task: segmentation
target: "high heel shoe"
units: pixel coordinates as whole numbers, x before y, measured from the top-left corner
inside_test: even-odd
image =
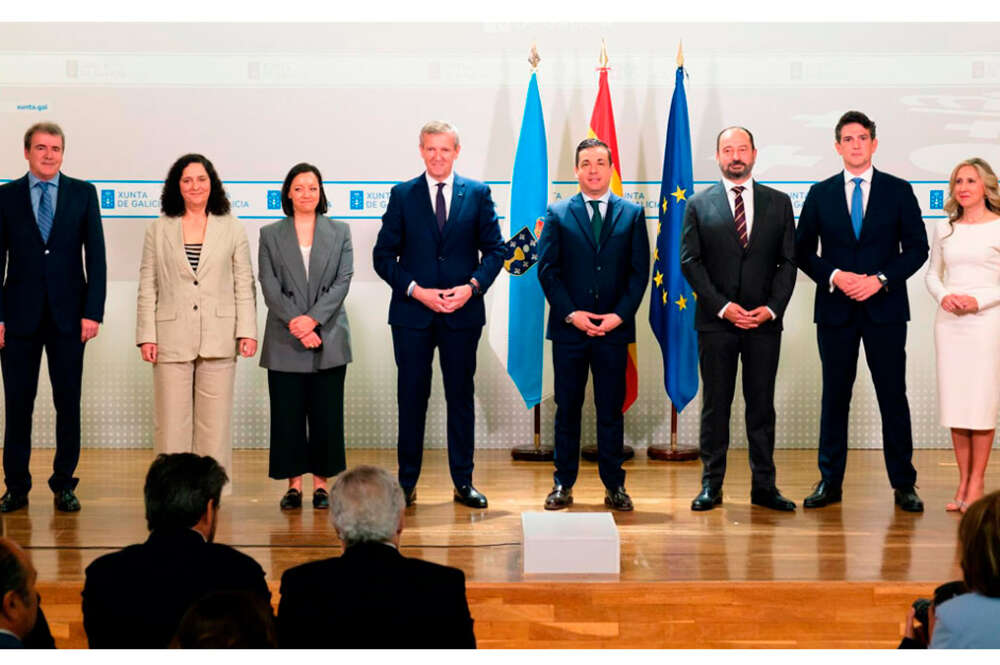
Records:
[[[963,506],[964,502],[956,498],[956,499],[946,504],[945,509],[948,512],[957,512],[961,511]]]

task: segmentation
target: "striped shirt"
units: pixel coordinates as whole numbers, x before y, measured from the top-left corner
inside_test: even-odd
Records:
[[[188,260],[192,268],[192,270],[197,271],[198,266],[202,249],[202,243],[184,243],[185,252]]]

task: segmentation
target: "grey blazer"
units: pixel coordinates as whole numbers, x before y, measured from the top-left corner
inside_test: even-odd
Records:
[[[307,280],[292,217],[261,227],[259,241],[259,278],[264,299],[268,310],[259,366],[280,371],[306,373],[343,365],[351,362],[350,331],[344,303],[353,274],[353,253],[350,230],[346,223],[317,215]],[[316,350],[306,349],[288,329],[289,321],[304,313],[320,323],[316,331],[322,339],[322,345]]]

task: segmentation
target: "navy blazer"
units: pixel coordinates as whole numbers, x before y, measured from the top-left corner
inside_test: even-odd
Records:
[[[425,175],[393,186],[373,252],[374,270],[392,289],[388,320],[390,325],[414,328],[430,327],[435,313],[406,293],[411,281],[424,288],[444,289],[466,284],[475,277],[483,295],[494,280],[502,265],[504,245],[489,187],[480,182],[455,175],[449,214],[443,232],[439,231]],[[485,309],[482,296],[473,296],[462,308],[444,316],[444,320],[453,329],[482,327],[485,323]]]
[[[623,323],[603,337],[608,342],[627,344],[635,341],[635,314],[640,304],[649,279],[650,252],[644,210],[639,206],[611,193],[599,244],[595,243],[590,220],[581,193],[557,202],[548,207],[539,244],[538,276],[550,307],[547,338],[559,342],[578,342],[588,339],[588,335],[564,320],[572,311],[583,310],[597,314],[616,313]]]
[[[909,307],[905,282],[926,260],[929,253],[927,235],[920,208],[909,182],[874,169],[860,237],[855,237],[847,204],[843,171],[811,187],[804,203],[796,233],[796,253],[798,266],[817,283],[814,313],[814,322],[826,325],[847,325],[863,310],[874,323],[901,323],[909,320]],[[834,269],[871,275],[881,272],[887,277],[887,286],[863,302],[854,301],[837,289],[830,293],[829,280]],[[818,243],[822,253],[817,254]]]
[[[686,205],[680,251],[681,270],[697,296],[696,327],[699,331],[736,331],[734,324],[718,316],[718,312],[730,301],[750,311],[761,305],[769,307],[776,316],[750,332],[771,332],[782,329],[783,315],[792,294],[796,280],[794,221],[789,195],[754,181],[752,191],[754,210],[752,229],[746,249],[740,244],[727,192],[721,182],[695,194]]]
[[[6,279],[0,292],[0,318],[9,334],[28,335],[38,330],[46,303],[59,330],[64,333],[79,332],[81,318],[102,322],[106,293],[106,264],[104,239],[96,189],[89,183],[60,174],[56,206],[48,243],[43,242],[31,204],[28,175],[0,187],[0,276],[6,268]]]

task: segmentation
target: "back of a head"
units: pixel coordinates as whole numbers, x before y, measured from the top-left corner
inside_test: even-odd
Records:
[[[186,649],[260,649],[277,647],[277,633],[271,608],[258,596],[244,591],[221,591],[208,594],[194,603],[185,614],[171,643],[171,647]]]
[[[201,456],[190,453],[160,454],[151,465],[146,477],[144,492],[148,530],[190,528],[197,524],[209,504],[218,505],[223,487],[229,479],[225,471],[211,456]]]
[[[985,496],[972,504],[963,516],[959,526],[959,537],[961,552],[961,562],[965,583],[969,590],[990,597],[1000,597],[1000,490]]]
[[[338,534],[347,546],[365,542],[391,542],[399,527],[405,504],[402,490],[396,478],[383,469],[373,466],[363,465],[343,472],[336,477],[330,489],[330,520]]]
[[[0,601],[7,593],[13,591],[26,600],[29,590],[28,586],[30,572],[24,564],[22,557],[15,542],[9,539],[0,537]]]

